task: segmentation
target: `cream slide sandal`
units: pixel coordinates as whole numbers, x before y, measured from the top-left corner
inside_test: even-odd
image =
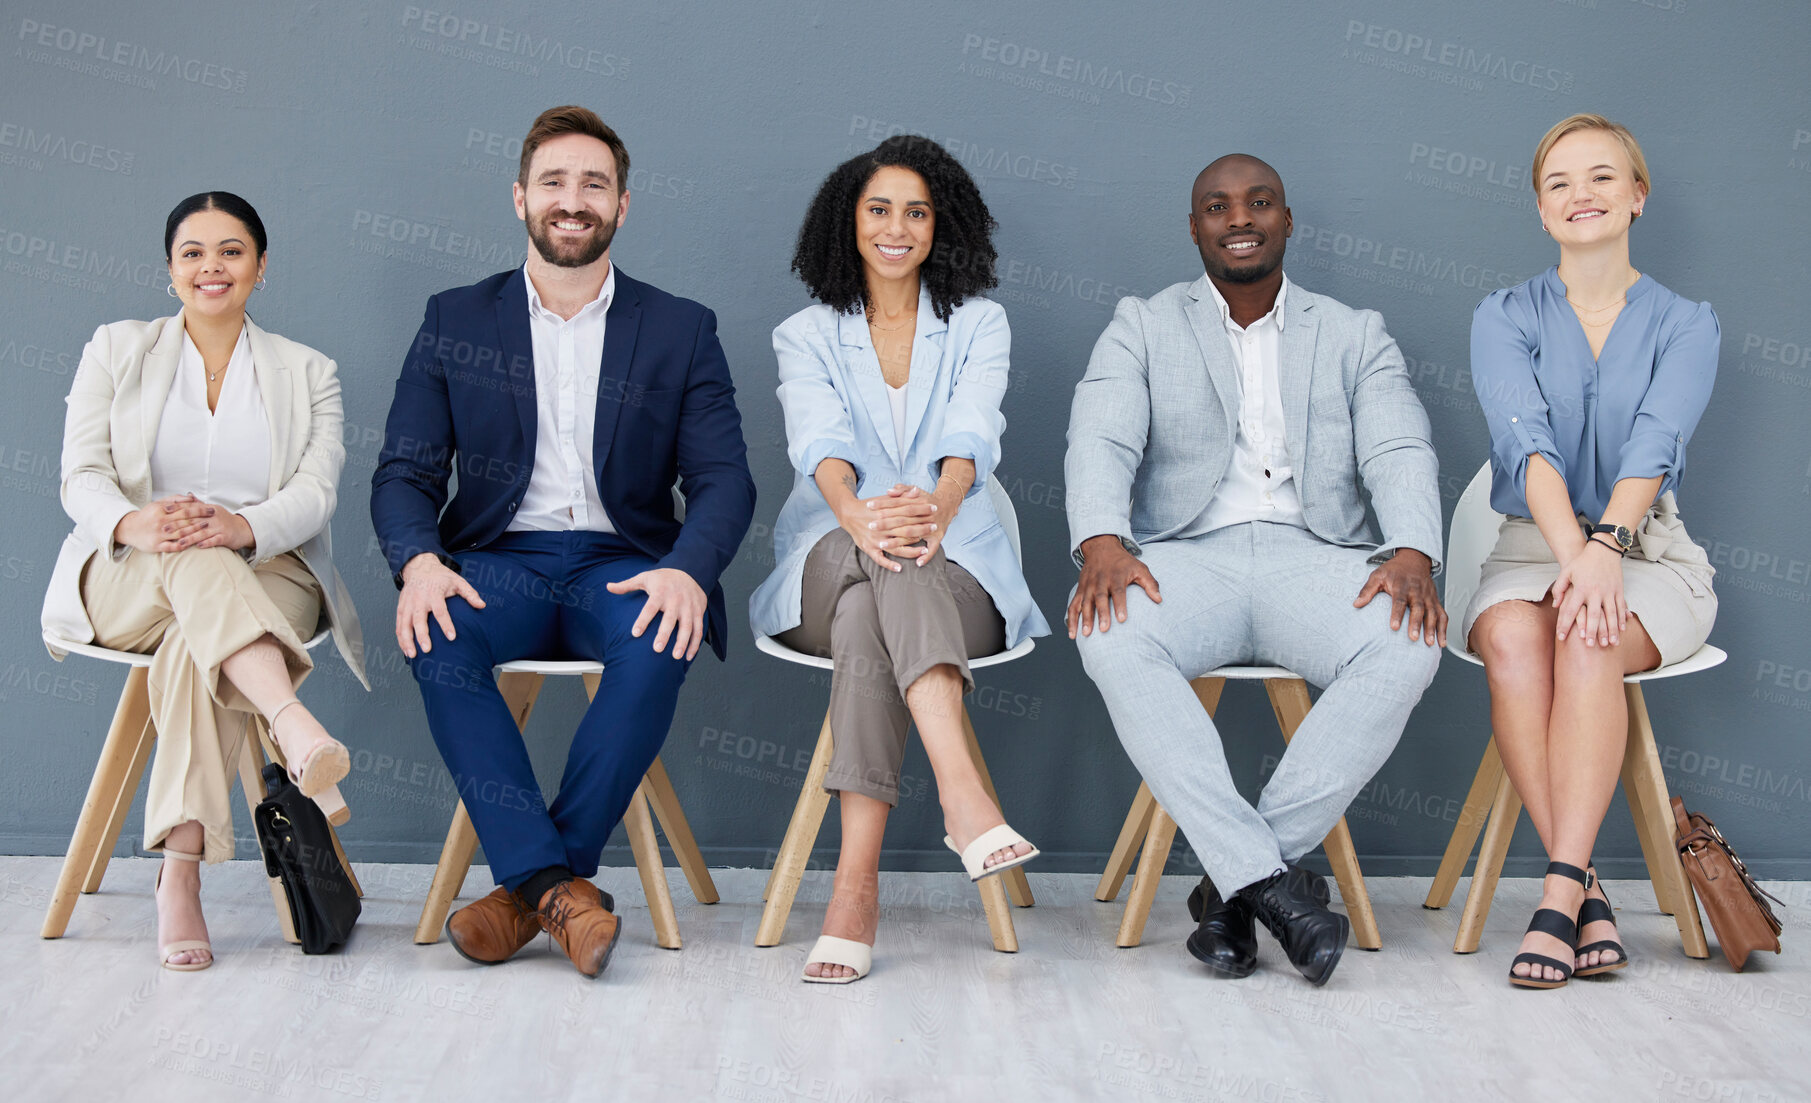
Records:
[[[981,834],[962,850],[958,850],[952,838],[946,835],[944,841],[947,847],[958,854],[972,881],[977,881],[1023,864],[1039,856],[1041,851],[1006,824],[1001,824]],[[1015,856],[992,865],[984,865],[986,858],[995,851],[1012,847],[1022,843],[1032,848],[1028,853]]]
[[[812,963],[844,966],[856,970],[853,976],[813,976],[802,973],[802,978],[806,983],[845,984],[864,978],[870,972],[872,961],[872,947],[866,944],[833,936],[824,935],[819,937],[808,957],[807,968]]]
[[[208,968],[214,962],[210,943],[205,940],[180,940],[160,946],[161,963],[164,968],[174,971],[198,971]],[[204,950],[210,955],[205,962],[174,963],[169,960],[174,954]],[[174,850],[166,847],[162,853],[169,858],[200,863],[205,858],[203,854]],[[160,862],[154,885],[154,898],[161,885],[163,866]]]

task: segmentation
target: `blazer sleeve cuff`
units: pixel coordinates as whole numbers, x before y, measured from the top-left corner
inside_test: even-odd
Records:
[[[1107,519],[1098,522],[1072,523],[1072,531],[1087,533],[1073,540],[1071,548],[1071,558],[1078,570],[1084,567],[1085,558],[1080,548],[1083,543],[1098,536],[1107,535],[1117,536],[1124,548],[1134,556],[1142,556],[1142,547],[1131,537],[1128,522]]]
[[[1431,563],[1431,574],[1438,575],[1443,570],[1442,552],[1438,545],[1438,539],[1431,540],[1424,536],[1407,540],[1388,542],[1380,546],[1367,559],[1367,563],[1380,564],[1393,557],[1397,551],[1405,548],[1418,551],[1427,556]]]
[[[997,451],[978,435],[970,432],[959,432],[942,437],[935,451],[938,458],[929,465],[929,473],[933,479],[940,477],[942,460],[948,458],[963,458],[971,460],[975,467],[975,477],[966,497],[972,497],[983,490],[993,473]]]
[[[798,466],[801,473],[808,477],[814,476],[816,467],[827,459],[840,459],[850,464],[855,471],[858,484],[866,479],[859,456],[851,442],[830,438],[819,438],[805,448]]]

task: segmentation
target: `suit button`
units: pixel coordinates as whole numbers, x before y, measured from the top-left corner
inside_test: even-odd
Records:
[[[517,503],[513,502],[509,504],[508,508],[511,512],[515,511],[517,507]]]

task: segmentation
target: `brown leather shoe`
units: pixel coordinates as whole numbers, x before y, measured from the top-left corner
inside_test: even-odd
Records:
[[[507,960],[542,933],[543,929],[537,912],[519,895],[499,886],[487,896],[454,912],[446,922],[446,933],[455,950],[467,959],[480,964],[497,964]]]
[[[594,978],[602,972],[621,932],[619,920],[605,905],[604,894],[588,880],[577,879],[562,883],[547,891],[541,899],[538,914],[541,928],[547,931],[583,975]]]

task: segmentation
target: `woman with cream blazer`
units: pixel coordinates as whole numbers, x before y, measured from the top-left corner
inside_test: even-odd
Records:
[[[60,499],[76,527],[64,540],[45,600],[41,623],[54,656],[59,639],[152,655],[147,692],[157,735],[146,801],[145,847],[164,852],[157,893],[162,963],[188,971],[212,964],[199,904],[198,864],[232,858],[234,848],[229,793],[249,713],[265,717],[293,778],[335,823],[347,817],[336,783],[349,771],[349,754],[294,696],[313,664],[303,642],[328,624],[344,660],[367,689],[358,620],[349,594],[332,561],[329,526],[344,458],[340,388],[334,362],[320,352],[263,330],[245,314],[245,301],[265,280],[265,229],[248,203],[228,193],[210,191],[180,203],[165,226],[172,294],[184,305],[171,317],[101,325],[84,350],[67,402]]]

